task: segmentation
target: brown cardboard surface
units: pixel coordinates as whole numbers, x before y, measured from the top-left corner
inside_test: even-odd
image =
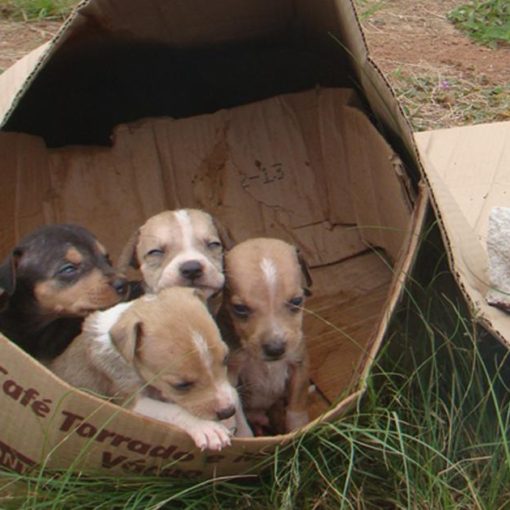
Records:
[[[484,298],[490,286],[486,246],[488,219],[491,208],[499,206],[510,207],[510,122],[495,123],[426,132],[414,134],[426,169],[426,173],[449,250],[450,259],[454,274],[476,317],[510,347],[510,315],[488,305]]]
[[[84,2],[48,47],[40,49],[0,79],[0,87],[7,92],[0,101],[0,156],[4,162],[1,198],[0,255],[4,256],[20,237],[40,223],[78,222],[92,230],[116,258],[134,229],[161,209],[192,206],[206,209],[228,227],[235,241],[258,235],[281,237],[297,245],[311,265],[314,284],[304,327],[312,363],[311,377],[318,390],[310,396],[311,418],[334,419],[357,403],[412,261],[427,202],[423,189],[417,201],[407,171],[388,139],[408,157],[415,149],[397,103],[368,55],[351,0],[293,0],[151,1],[150,5],[136,0],[94,0]],[[168,476],[200,477],[247,472],[277,446],[291,440],[294,435],[240,440],[217,456],[196,451],[187,435],[161,423],[145,419],[70,388],[0,336],[0,406],[7,411],[0,417],[0,465],[22,471],[32,464],[120,473],[158,473]],[[353,81],[361,85],[360,97],[351,89]],[[18,422],[34,435],[19,434]]]

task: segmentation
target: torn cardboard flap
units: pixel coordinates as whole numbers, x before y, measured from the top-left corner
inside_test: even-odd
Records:
[[[445,237],[453,271],[464,294],[476,313],[476,317],[510,347],[510,315],[487,304],[486,297],[491,287],[488,269],[487,247],[488,221],[491,211],[496,207],[510,207],[510,122],[495,123],[418,133],[414,135],[425,164],[427,176]]]

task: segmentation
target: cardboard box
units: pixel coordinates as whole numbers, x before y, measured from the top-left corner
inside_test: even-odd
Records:
[[[510,122],[498,122],[450,129],[416,133],[415,137],[425,165],[426,174],[436,212],[445,242],[452,272],[476,320],[503,342],[506,346],[510,346],[510,314],[487,304],[486,297],[491,287],[487,249],[488,220],[492,209],[496,207],[510,207]]]
[[[116,258],[132,231],[151,215],[163,210],[186,206],[203,207],[227,225],[236,241],[259,235],[280,237],[298,245],[312,267],[314,296],[308,302],[305,331],[312,362],[311,378],[318,389],[311,397],[310,410],[315,420],[334,420],[356,404],[411,265],[428,200],[418,184],[414,139],[386,82],[369,57],[351,1],[318,0],[170,0],[92,0],[81,6],[51,43],[33,52],[0,76],[0,158],[2,165],[0,255],[5,256],[23,234],[46,222],[77,222],[91,229]],[[0,368],[0,465],[22,472],[33,465],[108,473],[136,473],[183,477],[201,477],[243,473],[256,467],[279,444],[290,442],[296,434],[240,440],[218,454],[197,451],[189,437],[168,425],[144,418],[67,386],[2,336]]]

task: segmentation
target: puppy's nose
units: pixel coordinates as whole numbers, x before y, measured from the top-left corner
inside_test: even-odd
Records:
[[[112,287],[115,289],[118,294],[122,296],[126,293],[128,285],[128,283],[126,279],[120,278],[115,278],[111,283]]]
[[[269,358],[276,360],[280,358],[285,352],[286,348],[286,342],[282,339],[270,339],[263,344],[262,347],[264,354]]]
[[[225,420],[229,418],[234,415],[236,410],[234,406],[231,406],[226,408],[222,409],[216,413],[219,420]]]
[[[193,280],[199,278],[203,273],[203,267],[200,261],[194,260],[190,260],[183,263],[179,268],[181,275],[185,278],[189,280]]]

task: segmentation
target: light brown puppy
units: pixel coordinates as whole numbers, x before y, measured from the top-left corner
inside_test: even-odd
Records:
[[[82,332],[64,353],[48,364],[49,368],[72,385],[88,389],[150,417],[173,424],[188,433],[199,448],[217,450],[230,444],[231,427],[236,427],[239,435],[251,435],[240,409],[239,397],[227,378],[227,362],[228,348],[222,340],[218,329],[197,289],[177,288],[163,289],[158,295],[147,295],[127,303],[122,303],[103,312],[96,312],[86,319]]]
[[[223,263],[223,250],[226,235],[220,234],[221,228],[208,213],[197,209],[182,209],[171,211],[165,211],[151,217],[133,235],[121,255],[119,261],[119,270],[125,270],[129,264],[140,269],[143,276],[143,284],[145,292],[156,293],[162,289],[173,286],[195,287],[201,289],[207,299],[219,293],[224,286]]]
[[[290,431],[308,423],[307,398],[309,385],[308,370],[308,358],[302,330],[303,307],[306,291],[303,281],[303,267],[295,247],[279,239],[257,238],[245,241],[235,246],[225,257],[225,267],[226,281],[224,307],[220,315],[220,321],[229,321],[233,335],[229,336],[228,327],[224,328],[224,337],[232,347],[229,369],[233,382],[240,385],[241,396],[246,414],[257,436],[268,428],[277,432]],[[270,421],[268,414],[283,403],[285,411],[284,427]],[[311,283],[306,270],[307,285]]]

